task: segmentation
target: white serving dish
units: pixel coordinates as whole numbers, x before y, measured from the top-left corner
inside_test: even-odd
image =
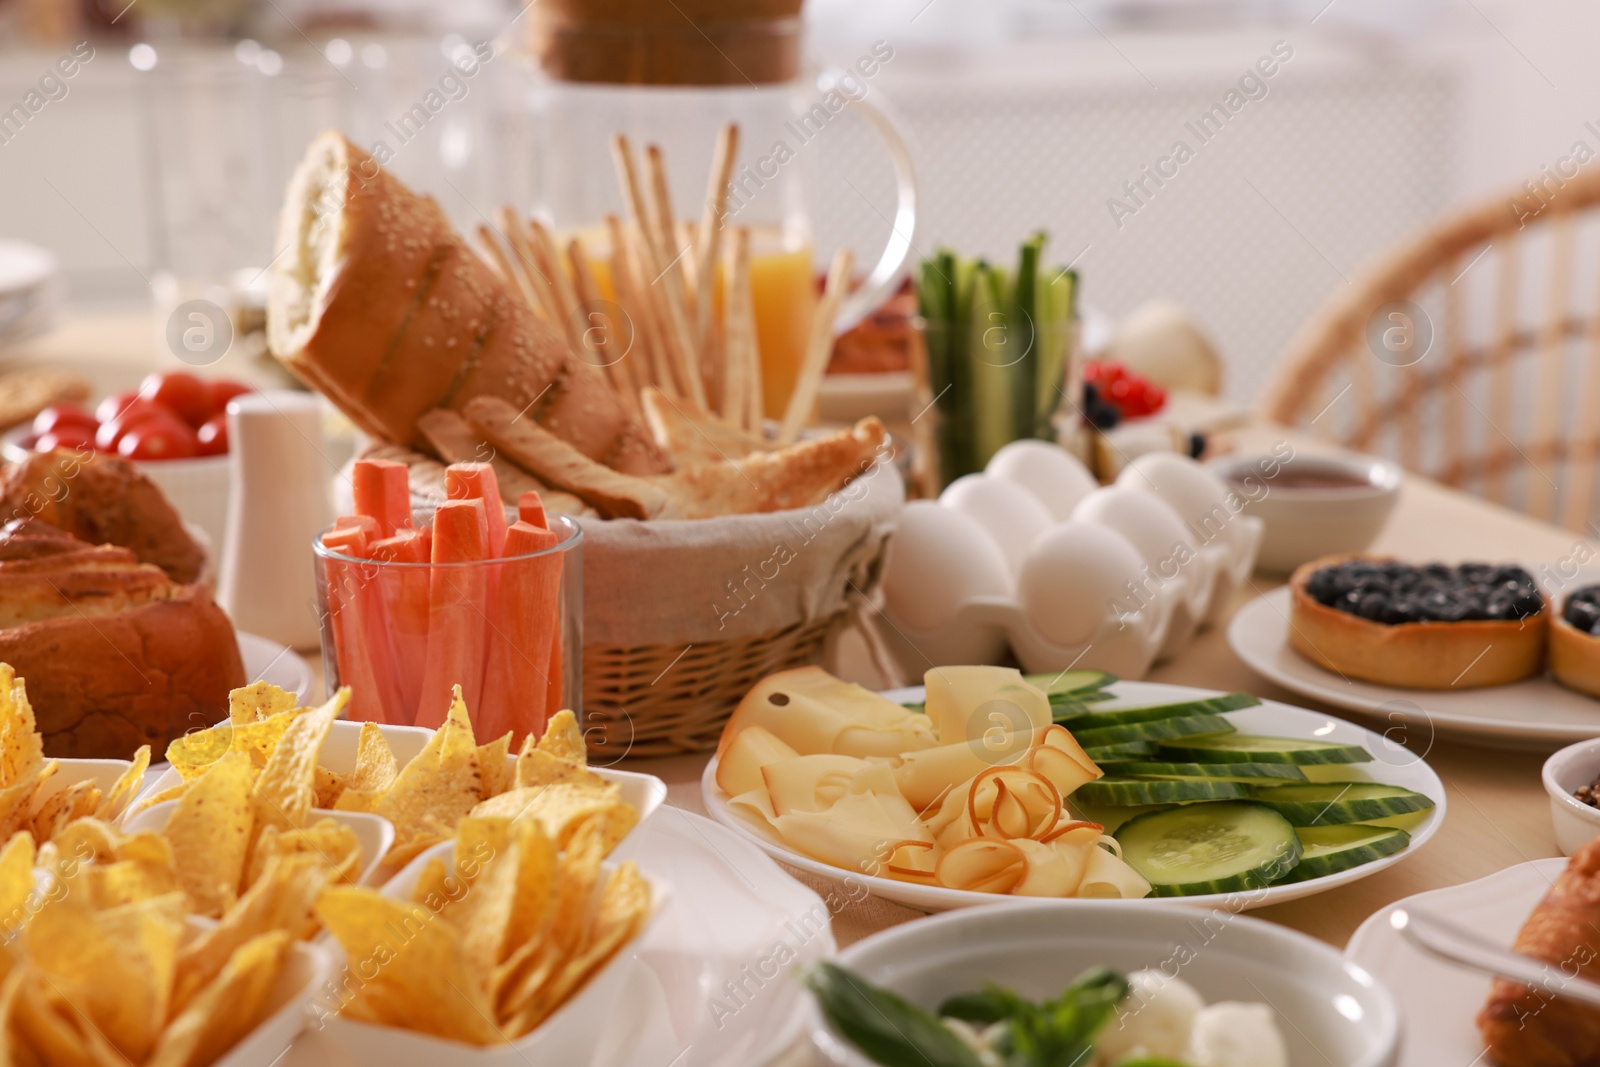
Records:
[[[1038,631],[1016,600],[988,595],[964,601],[949,624],[936,630],[921,630],[896,617],[891,604],[884,609],[892,624],[882,634],[901,666],[917,674],[931,665],[998,663],[1009,646],[1027,673],[1058,671],[1074,667],[1102,669],[1131,680],[1143,677],[1158,660],[1170,657],[1185,647],[1201,627],[1216,620],[1251,573],[1262,527],[1259,519],[1241,515],[1232,520],[1242,532],[1243,550],[1236,553],[1219,541],[1201,547],[1191,567],[1177,578],[1158,585],[1145,607],[1120,617],[1108,616],[1090,641],[1070,646],[1055,644]]]
[[[94,780],[104,795],[108,793],[120,778],[132,765],[131,760],[46,757],[46,763],[53,762],[58,765],[56,771],[41,785],[36,800],[42,801],[84,780]]]
[[[1492,980],[1488,975],[1436,959],[1408,941],[1390,922],[1395,910],[1435,914],[1498,945],[1509,947],[1531,912],[1566,867],[1566,859],[1550,858],[1518,864],[1476,881],[1420,893],[1385,907],[1368,918],[1356,931],[1345,950],[1346,958],[1369,972],[1392,991],[1402,1018],[1401,1050],[1394,1067],[1433,1067],[1489,1063],[1474,1019],[1486,1000]]]
[[[670,887],[664,903],[632,949],[633,964],[613,1003],[598,1006],[588,1025],[605,1034],[605,1045],[588,1061],[538,1060],[573,1067],[763,1067],[803,1041],[806,1006],[803,990],[790,976],[794,967],[832,956],[836,948],[829,921],[844,901],[823,900],[730,830],[700,816],[670,806],[631,836],[632,857],[654,884]],[[356,1067],[360,1063],[332,1041],[326,1029],[314,1026],[302,1034],[279,1067]],[[753,992],[727,1014],[713,1009],[713,1002],[725,1001],[727,982],[742,983]],[[782,966],[768,966],[778,945],[784,946]],[[626,1012],[615,1011],[615,1003],[628,1005]],[[318,1001],[319,1017],[328,1009]],[[455,1062],[452,1056],[431,1062]]]
[[[1575,743],[1551,755],[1542,766],[1542,781],[1549,798],[1555,838],[1563,854],[1569,855],[1600,834],[1600,810],[1576,799],[1572,794],[1578,787],[1591,784],[1600,774],[1600,738]]]
[[[1548,752],[1564,744],[1600,736],[1600,701],[1559,685],[1545,675],[1503,686],[1468,689],[1420,690],[1384,686],[1340,677],[1311,662],[1293,649],[1288,640],[1290,592],[1286,586],[1264,594],[1239,609],[1228,629],[1229,646],[1255,673],[1298,694],[1381,719],[1387,732],[1424,751],[1438,735],[1470,743]]]
[[[361,850],[361,860],[356,881],[364,884],[370,882],[374,873],[393,844],[395,835],[394,827],[387,819],[368,813],[313,808],[308,825],[327,818],[349,828],[355,835]],[[131,813],[123,822],[122,828],[126,833],[159,832],[166,826],[180,801],[175,799],[161,802]]]
[[[1358,867],[1317,878],[1242,892],[1169,898],[1186,906],[1219,907],[1242,911],[1309,896],[1363,879],[1410,857],[1433,837],[1444,819],[1448,801],[1442,781],[1418,754],[1360,726],[1316,712],[1265,700],[1259,705],[1226,714],[1240,732],[1362,745],[1374,756],[1373,762],[1302,767],[1312,781],[1372,780],[1409,788],[1430,798],[1435,804],[1407,826],[1412,838],[1407,848]],[[1003,902],[1015,904],[1041,898],[1024,898],[917,884],[862,874],[838,868],[795,851],[763,825],[733,807],[715,780],[718,761],[713,757],[702,775],[702,798],[709,814],[781,862],[831,884],[864,885],[876,896],[923,911],[936,912]],[[1098,710],[1218,696],[1218,691],[1146,682],[1119,682],[1112,688],[1117,700],[1095,705]],[[1096,808],[1088,815],[1112,831],[1138,809]],[[924,699],[922,686],[891,691],[883,695],[899,703]],[[1070,911],[1091,902],[1076,898],[1045,898],[1044,906]],[[1133,904],[1155,904],[1152,897]]]
[[[283,1060],[309,1022],[307,1008],[315,994],[323,988],[334,972],[333,962],[328,953],[318,945],[300,941],[295,943],[270,997],[271,1014],[214,1063],[214,1067],[274,1067]],[[192,919],[190,923],[201,924],[202,920]]]
[[[1086,901],[1068,914],[1036,901],[1009,906],[976,908],[893,927],[857,943],[839,954],[839,964],[929,1010],[951,995],[978,990],[984,982],[995,982],[1033,1000],[1055,997],[1082,972],[1097,965],[1124,971],[1159,969],[1192,984],[1208,1004],[1224,1001],[1265,1002],[1274,1009],[1293,1064],[1321,1064],[1327,1067],[1390,1067],[1396,1054],[1400,1019],[1392,996],[1377,980],[1327,945],[1292,930],[1222,910],[1203,920],[1193,909],[1170,902]],[[874,1067],[812,1008],[812,1041],[825,1060],[840,1067]]]
[[[637,963],[634,951],[659,915],[665,902],[665,886],[646,876],[651,888],[651,913],[646,925],[573,996],[531,1033],[505,1044],[479,1047],[397,1028],[329,1015],[323,1024],[329,1042],[341,1049],[346,1060],[357,1067],[432,1067],[442,1063],[497,1067],[535,1063],[582,1064],[591,1062],[607,1038],[607,1027],[597,1022],[612,1012]],[[384,897],[407,901],[424,868],[435,859],[442,859],[453,869],[454,841],[445,841],[421,853],[381,889]],[[602,877],[595,882],[595,901],[618,864],[610,859],[602,864]],[[337,963],[343,966],[345,957],[331,937],[327,944]],[[464,998],[460,1010],[469,1010]]]
[[[1304,563],[1330,555],[1359,552],[1369,546],[1383,527],[1398,500],[1402,476],[1399,466],[1379,458],[1356,455],[1306,455],[1279,462],[1275,457],[1240,455],[1226,457],[1209,465],[1233,487],[1230,474],[1253,477],[1264,489],[1258,497],[1241,491],[1245,514],[1261,519],[1265,526],[1256,567],[1265,572],[1285,575]],[[1367,484],[1342,488],[1297,488],[1278,484],[1260,474],[1259,462],[1279,463],[1279,474],[1313,470],[1349,475]]]

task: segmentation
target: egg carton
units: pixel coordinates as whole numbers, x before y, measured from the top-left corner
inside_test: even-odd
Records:
[[[1002,662],[1008,647],[1028,674],[1079,668],[1101,669],[1131,680],[1141,678],[1156,664],[1185,648],[1200,629],[1221,620],[1236,592],[1252,573],[1265,528],[1261,518],[1239,514],[1231,520],[1238,532],[1232,542],[1218,539],[1198,547],[1197,554],[1172,577],[1152,581],[1133,610],[1109,611],[1090,640],[1076,645],[1059,645],[1040,633],[1016,599],[983,595],[963,601],[948,624],[935,630],[921,630],[896,617],[891,603],[884,611],[891,624],[883,636],[903,669],[918,677],[930,666]]]

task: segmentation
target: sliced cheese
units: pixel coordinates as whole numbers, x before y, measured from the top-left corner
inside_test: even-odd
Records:
[[[910,753],[891,763],[901,793],[917,810],[922,811],[941,802],[958,785],[993,767],[1015,763],[1026,755],[1032,747],[1033,730],[998,736],[975,743],[963,741]]]
[[[1077,891],[1077,896],[1087,898],[1138,899],[1150,895],[1151,885],[1123,860],[1104,847],[1097,845],[1088,854],[1087,867]]]
[[[1077,894],[1088,864],[1087,850],[1081,847],[1062,845],[1061,841],[1045,844],[1029,839],[1020,839],[1012,842],[1021,851],[1026,863],[1024,876],[1012,890],[1013,895],[1043,897],[1067,897]]]
[[[851,757],[824,753],[798,756],[770,763],[761,768],[761,774],[775,812],[779,817],[796,812],[813,813],[825,811],[834,805],[849,789],[857,774],[871,767],[866,761]]]
[[[790,845],[807,855],[850,871],[866,874],[875,874],[903,841],[932,842],[926,828],[905,808],[897,811],[892,799],[864,792],[845,794],[827,811],[780,814],[773,822],[773,829]]]
[[[765,789],[765,784],[761,774],[762,768],[769,764],[798,756],[798,752],[764,727],[756,726],[744,730],[734,737],[719,760],[716,776],[717,785],[726,793],[735,796],[756,789]]]
[[[976,742],[993,733],[1011,733],[1044,727],[1053,721],[1047,694],[1025,681],[1020,671],[1013,668],[985,666],[947,666],[930,669],[925,675],[926,714],[940,743],[947,744],[962,740]]]
[[[890,755],[934,745],[932,728],[924,717],[860,686],[844,682],[817,667],[806,667],[773,674],[755,685],[741,701],[724,730],[717,755],[722,758],[740,733],[755,726],[764,728],[800,754],[834,753],[859,756]]]
[[[772,821],[777,817],[768,794],[764,786],[730,798],[729,805],[733,810],[759,826],[770,828]]]

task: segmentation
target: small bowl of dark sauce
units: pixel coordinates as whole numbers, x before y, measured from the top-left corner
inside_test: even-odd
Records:
[[[1370,546],[1387,520],[1399,496],[1402,474],[1397,465],[1376,457],[1353,454],[1310,454],[1281,443],[1271,454],[1226,456],[1212,465],[1237,496],[1244,512],[1262,518],[1265,528],[1256,568],[1267,573],[1288,573],[1305,562],[1325,556],[1362,551]]]

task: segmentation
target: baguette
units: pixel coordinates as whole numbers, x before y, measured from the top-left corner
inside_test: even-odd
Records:
[[[446,463],[489,462],[494,469],[502,502],[514,506],[525,492],[538,492],[548,512],[560,514],[578,514],[585,510],[584,501],[573,495],[550,487],[502,455],[458,413],[445,409],[434,409],[419,419],[418,426],[435,453]]]
[[[855,428],[772,451],[755,452],[731,462],[711,463],[685,469],[656,480],[670,485],[684,518],[703,518],[731,514],[761,513],[814,506],[867,470],[875,463],[888,435],[880,421],[870,417],[859,422]]]
[[[754,452],[771,450],[775,446],[714,416],[695,414],[686,405],[673,401],[653,387],[645,387],[641,397],[645,421],[656,443],[671,459],[675,469],[680,471],[697,465],[735,460]]]
[[[316,138],[291,180],[279,230],[280,259],[274,267],[268,303],[268,342],[273,353],[307,384],[325,394],[367,433],[389,442],[421,447],[418,419],[436,406],[460,410],[476,396],[493,395],[524,409],[588,458],[645,474],[671,469],[598,370],[573,356],[562,338],[456,235],[436,202],[407,188],[339,134],[330,131]]]

